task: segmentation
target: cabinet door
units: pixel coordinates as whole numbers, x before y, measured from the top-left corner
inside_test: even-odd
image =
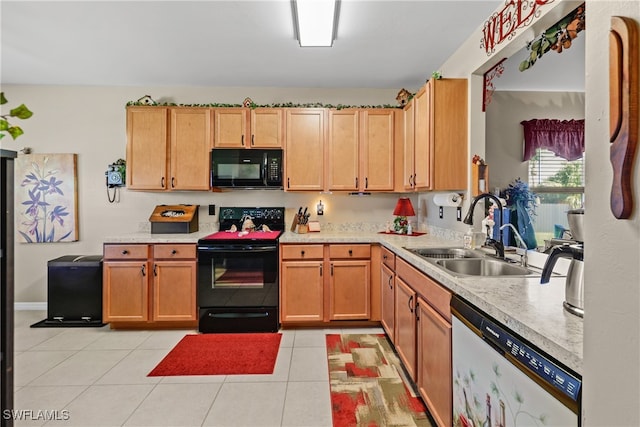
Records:
[[[247,129],[249,121],[249,110],[245,108],[219,108],[214,110],[214,147],[219,148],[245,148],[249,146],[249,141],[246,141],[248,133]]]
[[[430,80],[429,86],[431,90],[431,139],[432,155],[431,153],[432,182],[430,186],[431,190],[453,190],[466,189],[467,184],[468,156],[467,140],[468,136],[467,79],[441,79],[439,80]]]
[[[189,261],[175,261],[155,261],[153,268],[153,315],[152,317],[154,321],[185,321],[197,319],[196,310],[196,277],[197,263],[195,260]]]
[[[211,123],[211,110],[204,108],[171,108],[171,151],[170,155],[171,175],[168,185],[171,190],[209,190],[210,184],[210,151],[212,146]]]
[[[410,190],[414,188],[414,173],[415,169],[414,160],[415,128],[414,124],[415,120],[415,97],[405,106],[403,112],[404,122],[404,142],[403,147],[404,159],[403,163],[404,167],[403,180],[403,184],[404,188]]]
[[[148,276],[150,267],[150,263],[146,261],[104,261],[103,266],[103,322],[134,321],[145,321],[149,320]]]
[[[257,148],[282,148],[284,140],[284,121],[283,110],[278,108],[258,108],[251,110],[251,137],[250,146]]]
[[[416,377],[416,317],[415,312],[416,298],[416,294],[410,286],[403,281],[400,277],[396,276],[395,283],[395,346],[399,356],[411,378],[415,381]]]
[[[329,320],[348,320],[363,319],[368,320],[370,317],[370,260],[333,260],[330,263],[330,281],[329,290],[330,294],[329,307]]]
[[[358,191],[360,183],[359,182],[359,114],[358,110],[347,109],[349,110],[328,110],[328,132],[327,149],[328,153],[327,162],[327,180],[328,190],[333,191]]]
[[[325,109],[286,109],[286,131],[285,138],[286,142],[285,157],[286,182],[284,190],[312,190],[319,191],[324,189],[324,165]]]
[[[168,185],[168,109],[157,107],[127,107],[127,138],[126,159],[127,165],[126,180],[128,189],[143,190],[165,190]]]
[[[430,184],[431,174],[431,164],[430,139],[431,131],[430,126],[431,122],[430,117],[431,112],[429,107],[430,103],[430,86],[427,82],[418,92],[414,98],[415,105],[414,134],[414,189],[419,190],[428,188]]]
[[[281,293],[280,298],[281,322],[312,321],[323,321],[323,315],[324,298],[323,287],[323,265],[322,261],[286,261],[281,263],[280,286]]]
[[[383,109],[362,110],[361,114],[360,175],[359,189],[363,191],[392,191],[394,187],[394,154],[395,142],[394,133],[395,111]]]
[[[381,323],[387,334],[392,342],[395,342],[394,334],[395,320],[395,297],[394,284],[395,276],[394,272],[385,265],[381,264],[381,286],[382,314]]]
[[[417,383],[419,391],[438,426],[452,426],[452,381],[451,324],[447,321],[421,298],[418,298],[418,376]]]

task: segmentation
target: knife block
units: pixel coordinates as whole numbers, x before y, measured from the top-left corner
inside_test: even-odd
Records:
[[[309,232],[309,229],[308,224],[298,224],[296,228],[295,232],[299,234],[305,234]]]

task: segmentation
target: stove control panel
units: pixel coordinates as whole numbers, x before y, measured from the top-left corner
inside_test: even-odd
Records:
[[[284,207],[258,207],[254,208],[244,207],[220,207],[220,221],[238,221],[248,215],[254,220],[284,222]]]

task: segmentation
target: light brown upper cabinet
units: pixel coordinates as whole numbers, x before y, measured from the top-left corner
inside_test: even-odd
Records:
[[[324,187],[324,171],[325,120],[326,110],[321,108],[290,108],[286,110],[285,121],[286,125],[285,140],[285,180],[284,184],[285,190],[298,191],[322,191]]]
[[[175,107],[171,108],[133,106],[127,108],[127,172],[126,176],[128,188],[135,190],[209,190],[209,155],[212,145],[210,109],[198,108]]]
[[[404,110],[404,188],[408,190],[465,190],[467,183],[467,166],[470,161],[467,146],[468,125],[467,94],[467,79],[431,79],[419,90]]]
[[[392,191],[394,184],[394,137],[395,109],[368,109],[364,110],[350,109],[343,110],[328,110],[328,117],[327,163],[326,167],[327,185],[329,191]]]
[[[127,137],[126,160],[127,165],[126,182],[128,188],[142,190],[165,190],[167,181],[167,166],[168,152],[167,148],[168,126],[168,109],[153,107],[127,107]]]
[[[283,110],[279,108],[258,108],[254,109],[242,108],[216,108],[214,112],[215,133],[214,140],[214,147],[219,148],[282,148],[284,139]]]

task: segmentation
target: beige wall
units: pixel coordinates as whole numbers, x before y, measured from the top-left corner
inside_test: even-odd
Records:
[[[505,188],[515,179],[519,177],[526,181],[528,174],[528,162],[522,162],[523,144],[523,129],[520,122],[524,120],[539,119],[558,119],[562,120],[579,119],[584,119],[585,93],[569,92],[544,92],[498,91],[493,94],[491,103],[486,108],[486,155],[485,159],[490,166],[489,190],[495,187]]]
[[[104,173],[108,164],[125,157],[126,137],[126,123],[125,104],[148,94],[157,100],[186,104],[209,103],[240,103],[247,95],[260,104],[288,102],[322,102],[327,104],[376,105],[395,103],[396,90],[349,90],[259,88],[138,87],[2,86],[10,101],[25,103],[35,113],[32,118],[21,123],[25,133],[16,142],[4,138],[2,148],[18,150],[30,146],[34,153],[78,153],[79,242],[70,243],[30,244],[16,243],[16,301],[20,303],[46,302],[47,296],[47,261],[68,254],[101,254],[104,237],[138,231],[141,226],[148,226],[148,219],[154,207],[159,204],[191,203],[201,205],[199,214],[201,223],[217,222],[217,216],[208,216],[207,204],[234,206],[283,206],[296,211],[299,206],[314,207],[321,198],[326,207],[324,216],[319,218],[322,224],[330,223],[361,222],[379,224],[394,219],[392,214],[398,195],[388,194],[360,197],[335,194],[303,193],[286,193],[282,191],[236,191],[221,193],[199,192],[176,192],[158,193],[121,190],[119,203],[108,203]],[[15,221],[20,221],[19,206]]]
[[[586,118],[585,269],[585,323],[584,358],[585,382],[583,394],[585,426],[640,426],[640,302],[640,196],[639,192],[640,172],[637,151],[632,176],[635,207],[631,219],[619,221],[613,217],[609,205],[612,172],[609,160],[609,48],[608,34],[611,16],[631,16],[640,27],[640,1],[587,1],[586,47]],[[640,78],[637,68],[634,78]]]

